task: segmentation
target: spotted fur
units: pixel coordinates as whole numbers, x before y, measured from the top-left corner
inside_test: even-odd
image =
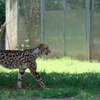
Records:
[[[46,89],[46,87],[42,80],[36,71],[37,68],[36,61],[37,58],[42,55],[49,55],[47,54],[51,52],[49,49],[48,45],[42,44],[39,45],[39,46],[33,49],[17,50],[1,50],[0,53],[0,64],[7,68],[11,69],[15,69],[18,68],[19,70],[18,77],[18,81],[17,85],[19,89],[22,89],[21,83],[22,83],[23,76],[26,69],[29,68],[29,69],[31,73],[37,81],[41,86],[42,88]]]

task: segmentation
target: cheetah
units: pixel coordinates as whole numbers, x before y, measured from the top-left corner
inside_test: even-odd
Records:
[[[33,49],[17,50],[0,50],[0,64],[5,67],[11,69],[17,69],[17,68],[19,69],[18,76],[18,84],[17,82],[18,89],[22,89],[22,82],[23,76],[25,72],[25,70],[28,68],[29,69],[31,74],[33,75],[36,80],[40,85],[43,89],[48,89],[45,85],[41,78],[40,77],[36,70],[37,68],[36,59],[42,55],[47,55],[51,52],[48,45],[44,44],[41,43],[41,44],[37,46],[37,47]]]

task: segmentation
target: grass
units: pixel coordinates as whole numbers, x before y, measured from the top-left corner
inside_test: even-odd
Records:
[[[22,85],[25,90],[26,91],[18,91],[16,86],[18,70],[11,70],[1,67],[0,68],[0,100],[9,99],[9,100],[13,100],[17,99],[18,100],[22,100],[22,97],[24,100],[28,100],[34,98],[69,98],[72,100],[78,99],[89,100],[87,99],[96,100],[100,100],[100,64],[96,61],[88,62],[84,61],[80,61],[72,59],[65,57],[66,58],[58,59],[48,59],[50,60],[38,59],[37,62],[37,66],[38,64],[37,70],[47,87],[48,87],[52,90],[43,90],[40,86],[29,73],[29,70],[26,70]]]

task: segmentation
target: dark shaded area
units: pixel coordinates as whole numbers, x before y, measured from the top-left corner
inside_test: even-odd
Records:
[[[5,0],[0,0],[0,29],[2,24],[3,25],[5,21],[5,7],[6,9],[5,4]],[[0,39],[0,50],[4,50],[5,48],[5,30],[4,33],[3,33],[1,38]]]
[[[24,76],[22,85],[24,89],[29,90],[32,92],[32,96],[44,97],[48,96],[46,97],[72,97],[76,96],[81,92],[79,91],[84,91],[89,93],[93,95],[100,94],[100,90],[99,92],[100,86],[100,74],[98,73],[93,73],[89,72],[89,73],[76,74],[64,73],[59,73],[53,72],[49,74],[46,74],[45,72],[41,72],[39,73],[40,75],[47,87],[48,87],[52,90],[48,91],[48,92],[43,90],[40,86],[29,73],[26,73]],[[17,72],[12,72],[14,73],[0,73],[0,91],[5,91],[9,89],[12,90],[16,91],[17,90],[16,86],[17,82]]]

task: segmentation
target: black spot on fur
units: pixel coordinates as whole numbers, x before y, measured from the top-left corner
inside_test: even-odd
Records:
[[[18,81],[23,81],[20,79],[18,79]]]
[[[25,72],[20,72],[21,75],[25,74],[23,73]]]

